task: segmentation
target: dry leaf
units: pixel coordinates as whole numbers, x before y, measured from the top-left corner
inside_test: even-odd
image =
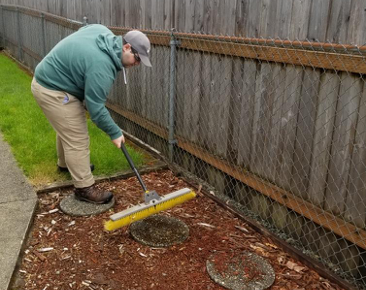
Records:
[[[290,269],[295,271],[299,273],[303,273],[301,272],[306,268],[301,266],[300,266],[295,263],[294,263],[290,261],[289,260],[286,264],[286,266]]]
[[[275,245],[270,243],[265,243],[266,246],[276,249],[277,249],[279,248]]]
[[[335,290],[335,288],[333,288],[329,282],[325,281],[323,282],[321,282],[321,284],[323,287],[323,288],[331,290]]]
[[[258,252],[260,252],[261,255],[267,257],[270,255],[261,247],[256,246],[252,245],[250,245],[251,248]]]

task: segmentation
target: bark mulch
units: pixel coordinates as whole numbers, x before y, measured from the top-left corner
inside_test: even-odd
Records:
[[[343,289],[321,277],[315,272],[291,257],[268,238],[262,236],[207,197],[201,194],[195,199],[162,213],[178,218],[189,226],[189,238],[183,243],[167,248],[153,248],[139,244],[129,235],[128,228],[123,228],[111,233],[103,231],[103,222],[112,214],[140,202],[142,194],[138,180],[134,177],[129,179],[102,183],[97,186],[113,191],[116,198],[116,204],[113,210],[94,217],[71,217],[64,214],[59,210],[59,203],[62,198],[72,193],[68,190],[39,195],[40,203],[16,280],[14,289],[35,289],[39,290],[54,289],[136,289],[224,289],[211,280],[206,269],[206,261],[214,252],[229,253],[247,251],[255,253],[266,259],[272,266],[276,274],[276,279],[270,290],[307,290],[311,289],[338,290]],[[183,181],[173,175],[171,171],[166,170],[147,174],[143,176],[149,189],[154,189],[161,195],[189,186]]]

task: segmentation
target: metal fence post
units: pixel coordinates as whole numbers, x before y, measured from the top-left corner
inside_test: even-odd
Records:
[[[19,61],[21,61],[23,60],[22,51],[21,33],[20,22],[20,16],[19,7],[16,8],[17,14],[17,24],[18,40],[18,55]]]
[[[42,46],[43,58],[46,54],[46,42],[45,37],[46,39],[45,30],[45,18],[44,13],[41,13],[41,25],[42,29],[41,27],[42,33]]]
[[[169,110],[169,161],[173,163],[174,146],[177,142],[174,135],[175,119],[175,105],[176,83],[176,49],[180,42],[175,38],[174,33],[174,28],[171,31],[171,38],[170,45],[171,49],[170,64],[170,87]]]

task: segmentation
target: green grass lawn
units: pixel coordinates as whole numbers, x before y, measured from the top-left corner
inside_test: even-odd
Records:
[[[56,136],[54,131],[35,101],[30,89],[32,78],[31,76],[19,68],[17,64],[0,52],[0,129],[5,139],[10,145],[17,161],[19,165],[23,170],[25,174],[34,185],[41,185],[63,180],[72,179],[68,173],[58,173],[56,166],[57,159],[56,150]],[[116,148],[105,133],[99,129],[88,118],[88,124],[91,143],[91,161],[95,166],[94,175],[106,175],[115,173],[130,168],[120,149]],[[136,165],[139,166],[143,164],[144,158],[142,153],[128,147],[128,150]]]

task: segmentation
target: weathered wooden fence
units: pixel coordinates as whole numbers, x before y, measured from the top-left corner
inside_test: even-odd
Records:
[[[153,68],[140,67],[127,72],[128,86],[124,85],[123,78],[118,78],[109,98],[108,107],[122,128],[169,155],[169,147],[174,149],[173,160],[216,187],[217,191],[232,198],[322,258],[324,263],[353,277],[354,281],[366,284],[366,170],[366,92],[364,76],[366,72],[366,47],[351,45],[351,43],[362,44],[364,33],[362,27],[364,19],[353,20],[365,11],[360,1],[333,1],[315,1],[234,1],[235,7],[228,1],[122,1],[106,2],[117,6],[110,10],[119,15],[126,21],[117,25],[148,28],[167,29],[173,26],[188,32],[200,27],[200,31],[250,36],[250,38],[183,33],[173,33],[162,31],[146,31],[153,44],[152,54]],[[2,6],[0,27],[3,45],[33,70],[45,54],[60,40],[79,28],[81,24],[48,14],[22,8]],[[59,13],[81,13],[87,9],[101,16],[103,10],[94,9],[103,1],[86,1],[87,6],[71,6],[72,1],[39,1],[48,5],[36,8]],[[169,139],[170,66],[171,40],[178,40],[175,63],[175,139]],[[331,40],[339,43],[299,41],[304,38]],[[51,10],[50,3],[59,3],[60,12]],[[111,27],[116,34],[122,34],[128,29]],[[231,19],[242,19],[229,28]],[[154,17],[162,11],[166,11],[166,17]],[[152,27],[152,18],[162,20]],[[270,39],[271,34],[284,39]],[[235,11],[231,18],[226,11]],[[95,17],[95,22],[107,23]],[[82,15],[74,16],[81,21]],[[287,34],[292,40],[285,40]],[[224,23],[225,16],[229,21]]]
[[[82,22],[84,16],[88,17],[90,23],[99,23],[107,25],[157,30],[169,30],[173,27],[182,32],[196,32],[210,34],[262,38],[276,38],[285,39],[348,43],[362,45],[366,42],[366,29],[365,4],[364,0],[219,0],[189,0],[184,1],[180,0],[31,0],[0,0],[0,4],[11,4],[32,8]]]

